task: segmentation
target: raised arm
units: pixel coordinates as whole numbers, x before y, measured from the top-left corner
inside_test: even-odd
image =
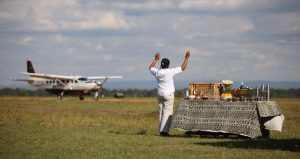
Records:
[[[184,71],[185,70],[188,63],[188,61],[190,56],[190,52],[189,49],[186,53],[184,61],[181,67],[182,71]]]
[[[158,51],[155,55],[154,59],[153,60],[149,66],[149,70],[150,69],[155,66],[156,62],[160,59],[160,54]]]

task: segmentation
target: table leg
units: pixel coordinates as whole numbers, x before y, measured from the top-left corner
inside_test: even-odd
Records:
[[[262,137],[265,139],[270,139],[270,130],[266,129],[266,127],[264,125],[265,122],[270,120],[272,117],[264,117],[262,118],[261,119],[261,127]]]
[[[262,135],[262,137],[265,139],[270,139],[270,130],[263,128],[261,129]]]

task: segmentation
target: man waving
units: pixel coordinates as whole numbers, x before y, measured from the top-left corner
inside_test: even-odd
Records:
[[[170,63],[169,59],[165,58],[162,59],[160,69],[158,69],[154,67],[157,62],[160,58],[160,53],[158,52],[156,53],[154,58],[149,67],[149,69],[152,75],[156,77],[157,85],[158,89],[157,92],[158,96],[159,114],[159,128],[160,136],[169,136],[169,134],[168,134],[171,124],[172,116],[173,112],[174,96],[175,89],[174,82],[174,76],[180,73],[185,70],[190,56],[190,51],[187,51],[185,57],[184,61],[180,67],[173,68],[169,68]]]

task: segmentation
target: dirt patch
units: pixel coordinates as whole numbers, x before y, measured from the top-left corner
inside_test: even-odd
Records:
[[[290,116],[286,117],[286,120],[300,120],[300,116],[298,115],[292,115],[294,116]]]

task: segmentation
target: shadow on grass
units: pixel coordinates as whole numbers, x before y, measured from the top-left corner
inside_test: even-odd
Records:
[[[117,135],[146,135],[147,134],[147,130],[145,129],[140,129],[142,130],[138,130],[134,132],[129,132],[115,131],[109,131],[109,133]]]
[[[207,146],[224,147],[231,148],[250,149],[258,149],[275,150],[279,150],[295,152],[300,152],[300,139],[271,139],[267,140],[263,139],[261,140],[244,140],[234,141],[214,142],[201,142],[195,143],[196,145]]]

